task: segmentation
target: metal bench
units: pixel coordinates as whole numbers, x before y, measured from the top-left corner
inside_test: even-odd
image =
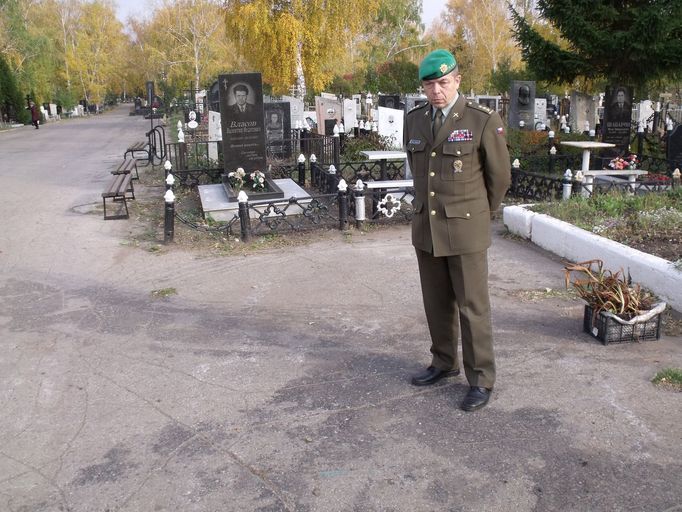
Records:
[[[129,218],[129,214],[126,199],[135,199],[131,172],[126,173],[114,174],[106,189],[102,194],[104,214],[104,220]],[[114,215],[107,215],[107,199],[110,199],[114,202],[123,202],[125,213],[118,213]]]

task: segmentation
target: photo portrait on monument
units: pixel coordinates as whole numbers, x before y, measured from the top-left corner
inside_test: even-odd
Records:
[[[632,113],[629,93],[625,87],[619,86],[614,91],[611,97],[611,101],[609,107],[609,112],[608,119],[611,121],[630,121]]]
[[[253,96],[248,85],[242,83],[232,86],[232,98],[231,109],[236,118],[246,116],[250,117],[255,111]]]

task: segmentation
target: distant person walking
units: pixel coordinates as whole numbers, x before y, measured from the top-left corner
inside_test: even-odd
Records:
[[[34,129],[39,129],[39,125],[41,118],[40,110],[39,109],[32,100],[29,104],[29,109],[31,113],[31,117],[32,125],[36,128]]]

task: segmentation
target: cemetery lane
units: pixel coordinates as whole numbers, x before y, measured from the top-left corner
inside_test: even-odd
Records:
[[[315,235],[307,245],[249,252],[246,256],[212,256],[170,245],[152,253],[131,244],[129,234],[144,228],[136,219],[103,221],[100,195],[127,146],[144,138],[150,121],[128,115],[127,105],[102,115],[0,132],[0,305],[0,511],[353,511],[489,510],[500,511],[671,510],[682,505],[682,451],[680,394],[655,388],[649,381],[663,367],[682,367],[682,337],[663,336],[660,341],[603,346],[582,332],[582,303],[563,289],[563,263],[532,245],[503,236],[497,223],[489,260],[498,379],[489,406],[469,414],[457,408],[468,388],[462,376],[425,389],[409,385],[409,377],[428,362],[428,335],[419,288],[417,265],[408,226]],[[163,202],[164,186],[135,188],[139,200]],[[172,290],[166,297],[153,291]]]

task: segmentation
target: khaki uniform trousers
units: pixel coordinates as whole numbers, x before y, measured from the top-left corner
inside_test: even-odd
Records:
[[[470,385],[492,389],[495,381],[495,368],[492,337],[491,312],[488,287],[488,272],[487,249],[476,253],[441,257],[434,257],[431,253],[416,249],[424,306],[432,342],[432,366],[444,370],[458,369],[457,351],[458,347],[458,333],[461,329],[463,363],[466,377]]]

